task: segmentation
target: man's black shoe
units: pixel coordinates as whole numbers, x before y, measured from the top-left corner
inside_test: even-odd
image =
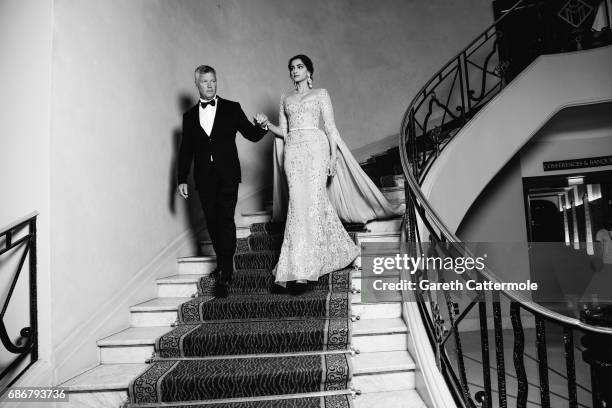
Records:
[[[233,274],[231,274],[228,278],[227,274],[222,271],[218,274],[218,278],[217,281],[221,283],[230,284],[234,283],[233,282]]]
[[[221,272],[221,271],[219,267],[220,266],[216,266],[214,270],[210,273],[210,277],[214,278],[218,278]]]
[[[227,298],[229,289],[229,284],[227,283],[223,283],[219,282],[215,285],[214,290],[214,296],[220,298]]]
[[[290,294],[295,295],[300,295],[306,292],[308,288],[306,283],[288,282],[287,285],[287,290]]]

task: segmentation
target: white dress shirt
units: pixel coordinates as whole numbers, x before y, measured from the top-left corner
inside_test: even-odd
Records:
[[[208,105],[205,109],[199,104],[199,121],[202,128],[208,135],[210,138],[212,130],[217,108],[218,104],[218,99],[216,95],[213,99],[215,100],[215,106]],[[200,98],[200,102],[205,102],[204,100]]]

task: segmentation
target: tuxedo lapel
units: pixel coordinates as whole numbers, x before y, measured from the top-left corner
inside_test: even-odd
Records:
[[[210,138],[210,137],[202,127],[200,123],[200,114],[199,101],[194,107],[193,123],[194,129],[201,129],[208,138]]]
[[[214,120],[213,121],[213,125],[212,125],[210,137],[212,138],[215,133],[215,129],[224,111],[225,104],[223,99],[219,97],[217,97],[217,107]]]

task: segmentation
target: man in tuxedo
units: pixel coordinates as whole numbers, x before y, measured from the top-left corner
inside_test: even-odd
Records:
[[[221,98],[217,96],[216,71],[211,66],[203,65],[195,69],[195,83],[200,95],[199,103],[183,114],[182,137],[178,159],[178,192],[183,198],[188,199],[187,178],[193,161],[195,184],[204,213],[213,247],[217,256],[217,267],[213,273],[217,278],[217,291],[220,296],[227,296],[227,289],[232,277],[233,269],[233,258],[236,247],[236,230],[234,215],[241,178],[241,170],[235,140],[237,131],[250,141],[256,142],[263,138],[267,132],[264,119],[259,114],[255,118],[257,125],[253,125],[247,118],[239,103]]]

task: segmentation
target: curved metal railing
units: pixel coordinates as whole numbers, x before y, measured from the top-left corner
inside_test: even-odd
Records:
[[[0,229],[0,274],[4,282],[9,284],[7,288],[2,288],[2,292],[7,295],[2,301],[2,307],[0,311],[0,342],[2,346],[2,363],[0,363],[0,395],[7,386],[18,378],[32,364],[38,359],[37,296],[37,278],[36,221],[39,212],[34,212]],[[24,287],[27,288],[29,299],[29,313],[19,314],[15,317],[14,309],[22,306]],[[5,254],[18,260],[15,272],[10,267],[13,263],[3,255]],[[14,332],[16,323],[25,325],[19,332],[17,337]],[[11,316],[7,316],[13,299],[18,306],[13,306]],[[27,276],[21,273],[27,261]],[[25,321],[18,323],[14,320],[26,317]],[[29,357],[29,363],[25,367],[25,363]],[[16,256],[20,250],[20,256]],[[7,319],[11,323],[7,325]],[[6,328],[11,326],[11,330]]]
[[[601,373],[595,367],[607,363],[597,356],[604,344],[612,343],[612,328],[592,324],[597,318],[585,321],[555,312],[514,291],[504,290],[488,294],[481,290],[470,302],[454,298],[453,291],[433,292],[419,289],[416,284],[415,296],[424,326],[436,357],[436,362],[459,406],[507,407],[509,401],[516,401],[516,407],[525,407],[528,402],[546,407],[555,406],[562,400],[568,407],[589,406],[599,407],[609,403]],[[475,114],[503,89],[507,82],[505,74],[512,61],[506,60],[498,45],[504,33],[499,31],[505,20],[521,9],[525,2],[521,0],[439,70],[420,90],[407,108],[401,125],[399,145],[401,163],[406,182],[406,211],[402,234],[403,247],[406,252],[420,254],[427,251],[425,247],[433,242],[436,254],[453,256],[467,251],[460,240],[445,224],[428,202],[420,187],[432,165],[448,143]],[[482,270],[461,276],[465,279],[475,279],[481,282],[501,283],[500,279],[486,267]],[[444,281],[444,277],[435,269],[422,269],[411,277],[416,281],[434,278]],[[565,371],[548,365],[548,352],[561,352],[565,361]],[[474,322],[480,330],[478,358],[464,348],[467,341],[474,343]],[[514,373],[510,373],[504,353],[504,341],[512,341]],[[530,381],[524,358],[525,354],[537,363],[537,380]],[[581,342],[589,348],[578,348],[582,353],[583,361],[575,359],[576,335],[582,335]],[[566,393],[550,387],[549,375],[566,384]],[[539,387],[540,401],[529,400],[529,385]],[[536,330],[533,344],[525,339],[531,327]],[[536,357],[530,357],[524,348],[533,346]],[[592,377],[589,386],[579,383],[586,381],[583,371]],[[579,401],[579,395],[590,400],[586,405]],[[490,351],[494,351],[495,366],[491,365]],[[497,378],[497,388],[492,387],[492,376]],[[490,344],[489,334],[494,335],[494,344]],[[469,319],[477,307],[478,315]],[[489,333],[490,320],[493,324],[493,332]],[[512,327],[511,334],[506,329],[510,323]],[[473,325],[471,329],[464,329],[467,324]],[[492,316],[487,313],[490,304]],[[504,320],[504,316],[509,316],[511,321]],[[494,396],[498,404],[493,405]]]

